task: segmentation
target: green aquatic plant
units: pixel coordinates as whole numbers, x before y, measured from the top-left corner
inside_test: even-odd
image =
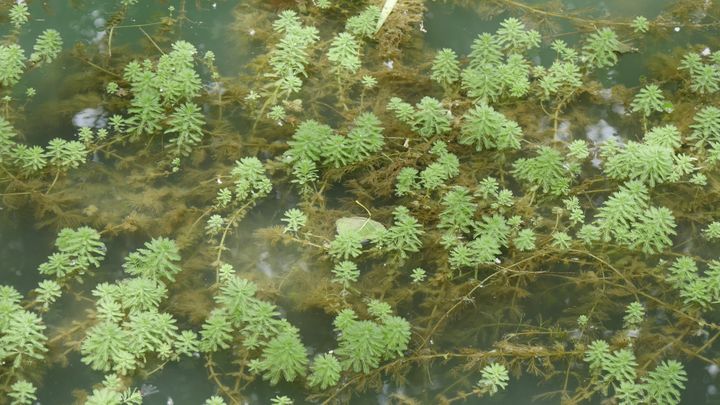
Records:
[[[691,136],[688,138],[696,142],[696,146],[701,147],[706,145],[709,143],[716,143],[720,142],[720,109],[713,106],[705,106],[694,116],[694,120],[690,127],[692,129]]]
[[[52,280],[44,280],[39,283],[37,288],[35,290],[37,297],[36,299],[38,303],[42,304],[42,310],[47,311],[52,304],[62,295],[61,286],[56,282]]]
[[[614,66],[618,61],[617,53],[621,51],[622,47],[616,33],[611,28],[603,28],[590,35],[583,47],[583,51],[582,55],[586,63],[590,66],[596,68],[604,68]]]
[[[362,236],[357,233],[351,232],[346,232],[338,233],[335,238],[329,243],[328,253],[337,260],[341,259],[345,260],[358,257],[362,252],[363,242]]]
[[[666,110],[666,100],[658,86],[653,83],[642,88],[635,96],[630,106],[632,111],[641,113],[645,118],[656,112],[660,112]]]
[[[346,290],[350,288],[351,284],[357,282],[360,275],[360,272],[356,264],[350,261],[345,260],[336,264],[332,271],[334,278],[331,280],[339,284]]]
[[[307,224],[307,216],[303,212],[298,209],[293,208],[286,211],[283,218],[281,220],[286,223],[283,232],[296,233],[303,227]]]
[[[399,356],[407,347],[410,335],[410,325],[403,318],[390,315],[380,316],[377,322],[369,320],[358,320],[356,314],[351,309],[345,309],[338,314],[334,322],[334,326],[339,333],[338,348],[335,352],[340,360],[340,365],[346,370],[351,370],[357,373],[361,372],[367,374],[377,367],[383,359],[391,360]]]
[[[393,210],[394,223],[379,239],[378,244],[385,249],[398,253],[401,258],[406,258],[409,253],[418,252],[422,246],[421,236],[425,233],[422,226],[418,220],[411,215],[409,210],[403,206],[398,206]]]
[[[291,382],[299,376],[303,376],[308,365],[307,351],[300,341],[297,330],[293,328],[288,328],[269,341],[267,345],[263,350],[261,359],[254,362],[250,365],[251,370],[257,373],[262,373],[265,380],[269,380],[271,385],[277,384],[281,378],[287,382]]]
[[[178,135],[170,141],[175,145],[177,155],[188,156],[192,151],[194,146],[200,142],[203,136],[202,128],[205,123],[200,108],[193,103],[188,102],[177,107],[169,117],[168,127],[163,133],[173,133]]]
[[[437,99],[430,97],[424,97],[416,104],[411,123],[413,130],[418,134],[425,138],[437,135],[441,135],[449,132],[451,128],[450,121],[451,114],[442,105]]]
[[[46,345],[47,339],[43,332],[46,328],[39,316],[32,312],[26,311],[19,308],[14,308],[12,312],[8,317],[5,323],[6,328],[0,333],[0,362],[7,365],[12,370],[19,369],[29,363],[35,361],[42,360],[47,349]]]
[[[16,382],[11,386],[11,390],[8,395],[12,400],[12,405],[30,405],[34,403],[37,399],[36,393],[37,389],[33,384],[25,380],[21,380]]]
[[[337,35],[332,42],[328,52],[328,60],[335,65],[335,71],[339,76],[353,74],[357,72],[361,65],[360,52],[360,44],[351,33],[344,32]]]
[[[338,359],[332,353],[323,353],[315,357],[310,367],[311,373],[308,378],[308,384],[313,387],[317,387],[322,390],[336,385],[340,381],[342,368]]]
[[[650,24],[647,18],[643,16],[638,16],[633,19],[632,24],[632,25],[634,32],[639,33],[645,33],[649,30],[650,26]]]
[[[24,71],[26,58],[24,52],[20,46],[16,44],[12,44],[6,45],[0,45],[0,84],[6,87],[10,87],[18,83]]]
[[[483,103],[474,107],[463,115],[463,125],[461,128],[461,136],[459,140],[460,144],[475,144],[477,151],[494,148],[501,150],[508,149],[519,149],[522,136],[522,130],[516,122],[508,119],[502,114],[496,111],[490,106]]]
[[[720,88],[720,70],[715,63],[709,64],[704,63],[700,56],[696,53],[688,53],[683,58],[677,69],[684,70],[688,72],[690,76],[690,90],[696,93],[703,94],[711,94],[717,92]],[[713,57],[717,52],[713,53]]]
[[[491,396],[506,388],[509,380],[508,370],[504,365],[497,363],[492,363],[484,366],[481,372],[482,377],[477,384],[482,393],[487,394]]]
[[[645,310],[644,306],[640,303],[636,301],[631,303],[626,307],[625,314],[623,318],[623,324],[625,329],[630,329],[638,327],[645,319]]]
[[[227,405],[225,401],[220,396],[214,395],[213,395],[205,401],[203,405]]]
[[[129,274],[159,281],[166,280],[173,281],[176,274],[182,269],[176,264],[181,259],[178,248],[173,240],[166,238],[155,238],[150,241],[145,243],[144,248],[138,249],[127,256],[123,265],[123,270]]]
[[[452,49],[444,48],[438,52],[433,62],[431,78],[447,89],[460,79],[460,68],[456,53]]]
[[[231,173],[235,187],[234,191],[237,199],[241,201],[245,201],[249,199],[254,200],[266,196],[272,190],[272,185],[269,179],[267,178],[265,169],[259,159],[252,157],[245,157],[240,160],[236,161]]]
[[[15,29],[20,29],[24,24],[28,22],[30,15],[27,4],[23,2],[18,2],[20,3],[16,3],[10,8],[9,13],[10,20]]]
[[[516,248],[521,251],[527,251],[534,250],[536,246],[536,237],[535,232],[531,229],[523,229],[518,232],[516,237],[513,239],[513,243]]]
[[[37,37],[36,42],[33,47],[33,51],[30,56],[29,61],[37,63],[50,63],[56,59],[62,48],[63,43],[59,32],[53,29],[46,29]]]
[[[286,396],[275,396],[275,397],[271,399],[271,404],[274,405],[293,405],[294,401],[290,398]]]
[[[412,167],[405,167],[400,170],[396,178],[395,193],[398,196],[404,196],[411,193],[415,190],[419,188],[418,179],[418,170]]]
[[[539,46],[541,39],[539,32],[532,30],[527,30],[524,24],[519,20],[513,17],[510,17],[501,22],[500,27],[497,31],[497,39],[504,49],[512,53],[523,52]]]
[[[465,233],[470,231],[474,225],[474,216],[477,206],[472,200],[472,197],[466,187],[456,186],[442,196],[442,203],[443,209],[439,216],[440,220],[438,227],[443,229],[447,229],[453,232],[458,232]]]
[[[419,283],[425,280],[427,276],[427,272],[424,269],[420,268],[414,268],[411,274],[411,278],[413,283]]]
[[[560,152],[555,149],[543,146],[538,149],[537,157],[517,159],[513,165],[513,174],[519,179],[529,183],[539,189],[543,192],[558,196],[568,193],[573,176],[579,169],[577,164],[571,165],[567,165]]]
[[[378,6],[370,5],[359,14],[356,16],[351,17],[347,19],[345,27],[346,31],[361,38],[370,38],[375,34],[377,23],[379,19],[381,10]]]

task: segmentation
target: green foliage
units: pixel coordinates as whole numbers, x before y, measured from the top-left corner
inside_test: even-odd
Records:
[[[26,23],[27,23],[30,15],[27,4],[23,2],[20,2],[13,4],[9,11],[10,22],[11,22],[15,29],[19,29]]]
[[[417,181],[417,177],[419,173],[418,170],[412,167],[403,167],[398,173],[396,180],[395,191],[395,195],[400,197],[407,195],[411,193],[415,190],[419,188]]]
[[[594,373],[599,373],[608,361],[610,356],[610,346],[603,340],[595,340],[586,348],[584,361],[588,363],[590,370]]]
[[[660,253],[666,248],[672,246],[672,241],[669,236],[676,235],[675,229],[676,225],[674,217],[671,211],[664,207],[650,207],[639,216],[638,221],[630,234],[632,242],[630,247],[635,248],[639,247],[645,253]]]
[[[288,144],[290,148],[288,155],[291,159],[296,160],[307,159],[315,162],[319,161],[322,155],[322,147],[325,140],[331,137],[334,133],[333,129],[327,125],[319,123],[313,120],[307,120],[300,123]]]
[[[483,103],[466,112],[463,116],[463,124],[461,128],[461,136],[458,142],[469,145],[474,144],[477,151],[495,148],[500,150],[509,149],[519,149],[522,135],[522,130],[516,122],[508,119],[502,114],[494,110],[492,107]]]
[[[336,385],[340,380],[342,368],[337,358],[333,354],[327,353],[316,355],[310,367],[311,372],[308,378],[308,384],[313,387],[317,387],[322,390]]]
[[[83,143],[78,141],[68,141],[58,138],[53,138],[48,144],[45,155],[51,165],[62,171],[72,168],[78,168],[81,164],[85,162],[88,151]]]
[[[403,206],[398,206],[393,210],[394,224],[384,232],[378,242],[380,246],[396,252],[403,258],[407,258],[407,253],[411,253],[418,252],[422,245],[421,236],[425,233],[422,226],[417,219],[410,215],[409,210]]]
[[[517,19],[513,17],[510,17],[501,22],[500,27],[497,31],[497,42],[502,45],[505,50],[512,52],[523,52],[539,46],[541,40],[540,35],[536,30],[526,30],[525,25]]]
[[[603,68],[610,67],[616,64],[618,60],[617,53],[621,52],[621,44],[617,37],[617,35],[611,28],[602,28],[589,36],[583,48],[583,57],[585,61],[589,66],[597,68]]]
[[[441,202],[443,210],[440,214],[440,222],[437,226],[442,229],[447,229],[453,232],[467,233],[474,225],[473,217],[477,207],[473,201],[469,192],[465,187],[455,186],[444,195]]]
[[[344,232],[336,235],[335,239],[330,242],[328,253],[336,260],[343,259],[341,260],[346,260],[350,258],[354,258],[360,255],[362,251],[362,243],[363,241],[362,236],[354,232]]]
[[[333,282],[338,283],[342,285],[343,289],[348,289],[352,283],[356,283],[360,275],[360,271],[355,263],[346,260],[336,264],[332,271],[334,277],[332,280]]]
[[[430,97],[423,97],[420,102],[416,105],[411,124],[414,132],[426,138],[447,133],[451,130],[450,119],[451,115],[449,111],[445,109],[437,99]]]
[[[374,5],[370,5],[363,10],[359,15],[348,18],[345,27],[346,31],[360,38],[371,38],[375,33],[377,23],[380,16],[380,8]]]
[[[690,87],[691,91],[701,94],[711,94],[717,92],[720,88],[720,70],[716,63],[710,64],[705,64],[699,55],[695,53],[687,53],[684,57],[678,68],[678,69],[687,71],[690,75]]]
[[[378,83],[376,79],[372,76],[368,75],[364,75],[361,80],[362,86],[366,89],[371,89],[376,87]]]
[[[339,346],[335,352],[339,358],[341,366],[345,369],[368,374],[372,370],[378,367],[382,359],[391,360],[401,355],[407,348],[410,336],[410,324],[401,317],[393,316],[386,313],[382,316],[376,313],[379,323],[368,320],[358,320],[353,310],[343,310],[335,319],[334,325],[339,334],[338,342]]]
[[[667,404],[679,404],[681,400],[681,393],[685,388],[685,383],[687,380],[687,375],[681,363],[673,360],[664,361],[653,370],[649,372],[647,376],[643,378],[644,383],[645,399],[648,403]]]
[[[175,106],[176,110],[169,121],[170,127],[167,131],[179,134],[177,151],[182,154],[189,154],[185,145],[192,147],[200,138],[199,128],[201,119],[197,106],[189,102],[200,94],[202,85],[194,66],[194,57],[197,52],[194,46],[184,41],[176,41],[172,46],[172,51],[161,56],[156,64],[147,60],[141,63],[134,61],[127,64],[122,77],[129,83],[133,96],[128,109],[130,116],[126,121],[129,131],[136,136],[143,134],[152,135],[163,128],[163,121],[166,116],[166,108]],[[186,103],[180,107],[181,101]]]
[[[438,52],[433,62],[431,78],[445,88],[447,88],[454,84],[460,77],[460,69],[456,54],[452,49],[444,48]]]
[[[645,33],[649,30],[650,26],[649,22],[647,18],[643,16],[638,16],[633,19],[632,24],[632,25],[634,32],[639,33]]]
[[[393,112],[398,120],[408,125],[412,125],[413,119],[414,121],[415,110],[412,105],[408,103],[397,97],[392,97],[388,102],[387,109]]]
[[[491,363],[482,368],[481,374],[481,378],[478,382],[478,387],[482,392],[492,396],[501,390],[505,389],[509,380],[508,370],[503,364],[495,363]]]
[[[223,310],[215,309],[210,314],[210,315],[203,324],[201,332],[200,349],[206,352],[213,352],[219,349],[227,349],[232,338],[232,326],[228,318],[228,314]]]
[[[529,251],[535,249],[535,243],[536,237],[534,231],[531,229],[523,229],[518,232],[517,236],[513,239],[513,243],[518,250],[523,251]]]
[[[572,243],[572,239],[566,232],[559,231],[552,233],[552,245],[557,248],[562,250],[566,250],[570,248],[570,244]]]
[[[8,394],[9,397],[12,398],[12,405],[30,405],[34,403],[37,399],[36,394],[37,389],[33,384],[25,380],[19,380],[11,386],[11,390]]]
[[[719,221],[715,221],[711,223],[703,230],[703,234],[707,240],[715,240],[720,239],[720,223]]]
[[[50,305],[52,305],[62,294],[61,290],[61,286],[56,282],[52,280],[42,280],[38,285],[35,291],[37,295],[37,302],[41,303],[44,311],[48,310]]]
[[[44,354],[47,350],[45,346],[47,338],[43,333],[45,326],[40,318],[35,314],[15,307],[6,319],[6,328],[0,331],[0,362],[8,366],[13,369],[18,369],[27,363],[37,360],[42,360]]]
[[[675,165],[675,155],[671,148],[659,145],[647,143],[639,143],[632,141],[628,141],[624,148],[620,149],[615,140],[610,139],[600,147],[601,155],[605,160],[603,171],[612,179],[632,179],[641,181],[653,187],[657,184],[672,181]]]
[[[580,67],[573,61],[569,61],[555,60],[548,70],[543,70],[538,83],[539,86],[542,91],[544,98],[548,98],[554,95],[568,96],[583,85]]]
[[[275,397],[271,399],[271,404],[274,405],[293,405],[294,401],[290,398],[286,396],[275,396]]]
[[[428,190],[434,190],[446,184],[447,180],[459,175],[460,162],[457,156],[447,151],[447,146],[443,141],[438,141],[433,144],[430,152],[438,157],[436,161],[432,163],[420,173],[420,181],[423,187]]]
[[[421,268],[416,268],[412,270],[411,277],[413,283],[419,283],[425,280],[427,274],[425,270]]]
[[[225,401],[220,396],[214,395],[213,395],[205,401],[203,405],[227,405]]]
[[[334,70],[340,75],[344,75],[357,73],[361,65],[360,54],[360,44],[351,33],[343,32],[336,35],[332,42],[328,51],[328,59],[334,66]]]
[[[537,156],[533,158],[525,158],[517,159],[513,165],[513,174],[519,179],[529,183],[547,193],[557,196],[565,194],[569,191],[571,176],[578,169],[575,165],[567,166],[559,151],[549,147],[543,146],[538,151]]]
[[[58,31],[51,29],[46,29],[38,36],[33,47],[33,52],[30,56],[30,61],[37,63],[51,63],[58,55],[62,49],[62,39]]]
[[[286,211],[281,221],[285,222],[286,224],[283,230],[284,233],[287,232],[295,234],[303,227],[307,224],[307,216],[299,209],[294,208]]]
[[[259,159],[255,157],[243,157],[240,161],[236,161],[231,173],[235,187],[235,192],[236,196],[239,201],[254,200],[264,197],[272,191],[272,185],[269,179],[267,178],[265,169]]]
[[[354,119],[352,128],[347,134],[345,141],[346,146],[352,163],[360,161],[380,151],[384,144],[381,123],[375,114],[369,112],[361,114]]]
[[[254,363],[252,368],[254,372],[263,373],[263,379],[269,380],[271,385],[277,384],[281,378],[288,382],[292,382],[299,376],[304,376],[308,362],[307,355],[307,351],[300,340],[297,331],[293,328],[288,328],[269,341],[267,345],[264,349],[260,360]]]
[[[180,267],[176,264],[181,258],[175,242],[169,238],[154,238],[150,241],[145,243],[145,247],[131,253],[126,257],[122,268],[129,274],[159,281],[164,279],[173,281],[176,274],[181,271]]]
[[[645,309],[643,305],[636,301],[631,303],[626,307],[625,314],[623,320],[625,329],[630,329],[638,327],[641,324],[645,317]]]
[[[92,266],[97,268],[105,255],[106,249],[105,245],[100,241],[100,234],[92,228],[86,227],[81,227],[76,230],[65,228],[61,230],[55,242],[55,245],[59,252],[52,254],[47,261],[39,266],[39,270],[41,274],[54,276],[58,278],[64,277],[70,275],[81,275]]]
[[[271,52],[269,62],[273,71],[270,76],[277,79],[275,83],[276,88],[287,96],[300,90],[302,83],[300,76],[308,76],[305,69],[310,61],[312,47],[318,40],[318,31],[315,27],[302,25],[296,13],[291,10],[282,11],[279,17],[273,24],[274,31],[285,34]]]
[[[692,130],[690,137],[691,140],[696,141],[696,146],[702,146],[708,143],[715,143],[720,142],[720,109],[713,106],[705,106],[695,115],[693,124],[689,126]]]
[[[25,62],[26,58],[22,49],[19,45],[15,44],[4,45],[0,45],[0,85],[7,87],[11,87],[19,82],[25,68]]]
[[[648,117],[654,112],[661,112],[666,110],[666,100],[658,86],[653,83],[642,88],[635,96],[630,106],[633,112],[640,112],[644,117]]]
[[[177,134],[177,136],[169,141],[175,145],[175,150],[178,155],[185,156],[189,155],[192,151],[193,146],[197,145],[201,140],[203,135],[202,130],[204,123],[203,115],[199,107],[195,103],[188,102],[176,107],[174,111],[169,118],[168,125],[170,126],[163,132]]]

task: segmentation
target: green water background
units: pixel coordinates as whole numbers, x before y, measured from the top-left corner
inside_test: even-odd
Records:
[[[37,91],[37,96],[27,104],[25,118],[15,124],[27,143],[42,144],[55,137],[72,138],[76,132],[71,120],[78,111],[59,107],[76,92],[77,78],[66,80],[71,75],[92,68],[65,52],[58,62],[28,73],[17,88],[19,94],[32,85]],[[53,250],[54,229],[38,228],[29,209],[11,210],[0,206],[0,280],[24,293],[35,287],[40,279],[37,268]],[[221,76],[232,80],[251,57],[265,51],[262,46],[241,47],[237,44],[254,44],[237,35],[249,35],[253,27],[247,27],[244,33],[230,30],[235,7],[250,7],[237,1],[203,2],[198,6],[188,3],[188,16],[193,22],[184,22],[180,36],[197,46],[201,53],[211,49],[216,55]],[[116,1],[54,1],[47,4],[33,2],[31,6],[32,22],[24,29],[21,42],[26,49],[31,48],[33,38],[45,28],[54,28],[61,32],[67,49],[79,42],[92,47],[92,42],[103,29],[102,21],[118,6]],[[280,201],[260,204],[246,219],[231,240],[229,261],[238,268],[252,267],[270,277],[276,277],[301,259],[290,249],[270,254],[250,236],[253,229],[278,224],[281,211],[293,204],[293,196],[281,196]],[[425,46],[432,48],[450,47],[461,55],[466,55],[474,38],[481,32],[494,32],[508,13],[486,18],[477,8],[429,1],[425,22]],[[136,386],[151,383],[160,391],[145,398],[145,404],[166,404],[170,397],[175,404],[200,404],[216,390],[207,378],[202,358],[194,358],[172,363],[146,381],[137,381]],[[678,22],[679,32],[669,32],[656,38],[647,38],[639,52],[624,56],[616,67],[607,73],[603,85],[623,84],[630,87],[638,86],[643,75],[648,73],[648,64],[655,53],[668,53],[690,42],[718,47],[717,32],[702,30],[688,31]],[[65,368],[54,367],[49,370],[39,388],[39,402],[44,405],[72,403],[72,389],[88,389],[102,379],[102,375],[81,364],[78,353],[69,355],[70,364]],[[568,10],[581,10],[590,18],[627,20],[637,15],[653,18],[675,2],[668,0],[615,0],[609,1],[576,0],[562,2]],[[284,307],[289,320],[301,329],[303,341],[311,350],[333,345],[331,318],[321,313],[299,313]],[[703,364],[687,364],[689,379],[684,397],[685,404],[705,404],[720,403],[720,397],[713,394],[717,380],[706,371]],[[554,388],[524,376],[519,380],[512,378],[508,392],[489,399],[471,399],[467,403],[496,403],[515,404],[530,403],[533,396]],[[355,397],[353,403],[387,403],[389,395],[397,390],[406,392],[439,391],[448,380],[439,371],[429,386],[412,374],[406,387],[387,384],[382,393],[370,393]],[[103,266],[107,278],[121,277],[120,264],[124,256],[146,241],[121,238],[108,243],[109,254]],[[154,22],[168,13],[167,7],[178,2],[147,1],[132,7],[125,24]],[[297,403],[303,403],[303,394],[293,386],[281,384],[271,388],[264,384],[253,384],[247,395],[251,404],[266,404],[275,394],[294,396]],[[617,129],[620,136],[631,138],[638,136],[632,128],[623,127],[621,116],[609,109],[595,109],[591,121],[603,120]],[[81,313],[85,310],[64,297],[46,319],[51,329],[69,313]],[[122,29],[114,33],[115,44],[135,44],[144,36],[138,29]],[[567,23],[562,38],[571,43],[578,41],[579,37]],[[571,136],[582,139],[586,134],[587,128],[570,128]],[[535,56],[544,64],[550,62],[550,51],[542,50]],[[87,93],[102,97],[102,89],[89,89]],[[546,2],[538,0],[524,3],[540,5]],[[458,346],[471,345],[471,342],[458,342]],[[554,400],[536,403],[558,403]],[[86,108],[98,107],[89,103]]]

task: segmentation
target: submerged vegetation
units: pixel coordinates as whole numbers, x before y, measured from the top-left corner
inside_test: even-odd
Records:
[[[676,404],[687,400],[692,374],[719,362],[720,241],[720,80],[719,5],[681,1],[655,18],[632,16],[615,22],[511,1],[451,2],[446,7],[474,7],[497,20],[497,29],[478,31],[468,49],[432,48],[423,40],[427,3],[417,0],[348,2],[344,1],[250,2],[235,9],[232,30],[241,46],[256,50],[231,71],[207,44],[192,44],[182,30],[198,23],[188,16],[192,7],[216,7],[204,3],[171,5],[158,20],[135,23],[137,1],[124,0],[108,14],[105,40],[70,47],[55,28],[29,29],[35,11],[23,2],[0,7],[5,22],[0,49],[0,208],[9,216],[32,211],[36,225],[56,236],[33,273],[33,289],[0,284],[0,404],[46,403],[48,373],[77,363],[104,376],[72,393],[77,404],[140,404],[149,394],[142,382],[183,362],[202,367],[213,388],[203,399],[207,405],[250,403],[255,392],[273,392],[259,403],[347,403],[381,390],[390,403],[455,403],[490,397],[509,398],[520,378],[541,383],[534,397],[569,404],[609,401],[619,404]],[[60,63],[70,65],[87,94],[69,95],[63,106],[73,112],[91,100],[100,112],[94,121],[38,141],[27,129],[34,112],[30,101],[45,90],[29,87],[27,76]],[[680,26],[696,34],[696,44],[661,49],[673,57],[649,52],[650,37],[680,31]],[[648,74],[621,83],[614,77],[626,61],[639,52]],[[143,52],[112,38],[137,29],[143,37]]]

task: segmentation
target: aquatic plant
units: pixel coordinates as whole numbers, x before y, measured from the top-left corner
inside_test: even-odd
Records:
[[[505,389],[509,380],[508,371],[504,365],[496,363],[491,363],[483,368],[481,372],[482,377],[478,382],[478,386],[482,392],[492,396],[501,390]]]
[[[444,48],[438,52],[433,62],[431,78],[445,88],[447,88],[457,81],[460,76],[460,68],[456,53],[452,49]]]
[[[589,36],[584,46],[582,55],[588,65],[597,68],[603,68],[612,66],[616,64],[618,60],[617,53],[621,52],[621,44],[615,32],[610,28],[602,28]]]
[[[461,129],[462,137],[458,140],[462,144],[476,144],[476,150],[480,151],[484,149],[488,149],[495,148],[500,150],[507,149],[519,149],[522,135],[522,130],[517,123],[509,119],[486,104],[481,104],[466,112],[463,116],[463,125]]]

